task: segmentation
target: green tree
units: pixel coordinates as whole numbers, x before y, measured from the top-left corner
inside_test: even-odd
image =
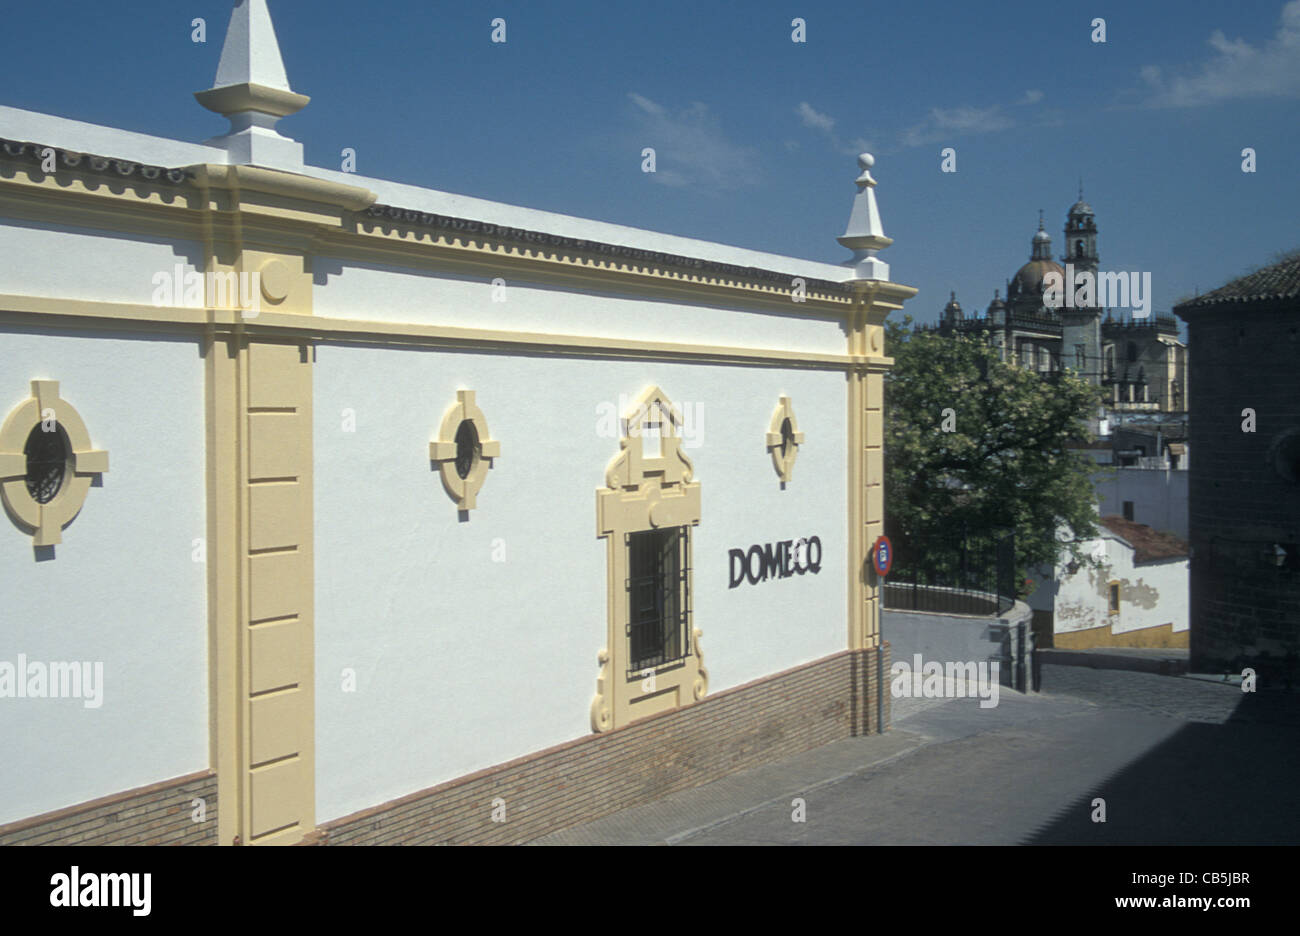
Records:
[[[1082,564],[1092,561],[1058,532],[1064,524],[1078,540],[1096,535],[1096,464],[1083,452],[1069,447],[1069,443],[1091,440],[1088,422],[1102,400],[1101,391],[1068,372],[1046,378],[1029,369],[1002,362],[985,335],[950,336],[912,331],[910,315],[900,322],[889,322],[887,350],[896,362],[885,379],[886,513],[891,530],[901,538],[900,551],[925,554],[928,543],[948,543],[965,533],[984,549],[1001,532],[1014,531],[1017,578],[1023,595],[1026,571],[1039,564],[1054,564],[1065,551]]]

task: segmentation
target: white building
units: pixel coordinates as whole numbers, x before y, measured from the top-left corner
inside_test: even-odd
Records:
[[[1109,514],[1100,519],[1101,536],[1081,543],[1081,551],[1101,563],[1099,569],[1064,558],[1051,576],[1040,576],[1028,602],[1034,610],[1040,636],[1052,634],[1052,647],[1067,649],[1098,647],[1187,647],[1189,619],[1189,549],[1186,540]]]
[[[9,520],[0,532],[0,584],[6,623],[0,654],[0,842],[210,842],[231,843],[517,841],[887,723],[875,577],[863,571],[882,519],[883,320],[916,290],[890,282],[869,157],[862,158],[842,263],[808,261],[591,221],[310,166],[276,123],[309,103],[289,86],[265,0],[238,0],[213,88],[197,98],[232,122],[227,135],[194,144],[0,106],[0,485]]]

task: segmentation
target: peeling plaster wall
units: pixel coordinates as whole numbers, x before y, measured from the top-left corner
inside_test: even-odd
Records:
[[[1104,559],[1105,569],[1094,569],[1084,566],[1071,576],[1062,565],[1057,571],[1059,584],[1055,605],[1054,632],[1063,633],[1111,625],[1112,633],[1116,634],[1169,624],[1174,632],[1187,631],[1189,618],[1189,562],[1187,558],[1135,565],[1132,548],[1110,535],[1083,543],[1084,552]],[[1114,616],[1109,614],[1108,588],[1110,581],[1120,582],[1120,612]]]

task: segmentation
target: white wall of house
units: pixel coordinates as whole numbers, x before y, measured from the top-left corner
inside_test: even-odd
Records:
[[[1057,569],[1058,584],[1055,598],[1054,629],[1057,634],[1103,626],[1110,623],[1113,635],[1171,623],[1174,632],[1188,630],[1189,592],[1189,561],[1185,558],[1135,565],[1132,547],[1111,534],[1081,544],[1085,554],[1095,555],[1107,565],[1098,571],[1082,565],[1072,576],[1064,566]],[[1109,614],[1109,583],[1114,580],[1120,581],[1120,606],[1118,615]]]
[[[140,236],[121,236],[80,229],[64,228],[12,218],[0,218],[0,294],[5,294],[152,305],[157,288],[154,277],[161,272],[175,280],[177,264],[181,266],[183,276],[203,268],[203,245],[186,241],[168,241]]]
[[[0,593],[5,597],[0,659],[16,665],[18,654],[43,663],[86,661],[103,664],[102,705],[88,709],[82,699],[0,697],[0,824],[208,768],[208,635],[205,564],[194,561],[195,540],[205,537],[205,462],[203,369],[197,342],[104,335],[43,334],[0,328],[0,419],[29,396],[31,379],[59,380],[61,396],[79,410],[95,447],[109,452],[109,469],[52,551],[35,551],[31,538],[6,520],[0,528]],[[84,276],[70,261],[65,275]]]
[[[473,277],[448,273],[398,269],[317,258],[312,261],[316,277],[314,308],[317,315],[372,321],[385,321],[655,341],[664,341],[844,354],[847,340],[840,318],[815,318],[799,310],[804,307],[790,300],[787,308],[743,309],[701,302],[667,301],[580,291],[506,278],[504,301],[495,301],[491,273]]]
[[[603,414],[655,383],[696,419],[690,453],[702,494],[702,522],[694,533],[694,615],[713,692],[835,652],[845,647],[846,511],[845,380],[841,373],[324,346],[315,365],[317,821],[325,821],[590,732],[589,709],[598,672],[597,654],[606,644],[606,544],[596,536],[596,494],[619,440],[599,433]],[[503,447],[468,521],[462,522],[428,459],[428,443],[459,388],[474,389],[492,434]],[[728,550],[816,534],[823,544],[821,573],[728,589]],[[806,439],[791,484],[782,491],[763,438],[782,394],[790,396]],[[343,670],[357,673],[356,692],[342,692]],[[345,409],[355,414],[356,432],[343,432]]]
[[[1133,520],[1159,531],[1168,532],[1185,539],[1189,536],[1188,513],[1188,471],[1133,467],[1116,469],[1113,475],[1098,482],[1097,489],[1102,499],[1100,510],[1102,515],[1123,515],[1123,502],[1132,501],[1134,505]]]

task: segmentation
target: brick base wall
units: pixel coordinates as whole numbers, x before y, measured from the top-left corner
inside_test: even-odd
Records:
[[[516,844],[723,777],[734,772],[782,759],[842,738],[877,733],[880,716],[888,728],[890,698],[888,693],[889,645],[878,650],[847,651],[710,696],[693,705],[654,716],[604,734],[591,735],[325,824],[306,844]],[[504,801],[505,822],[492,822],[494,800]]]
[[[0,826],[0,846],[20,845],[215,845],[217,840],[217,778],[214,772],[206,771],[113,795],[31,818]],[[198,823],[192,819],[196,797],[205,802],[205,821]]]

